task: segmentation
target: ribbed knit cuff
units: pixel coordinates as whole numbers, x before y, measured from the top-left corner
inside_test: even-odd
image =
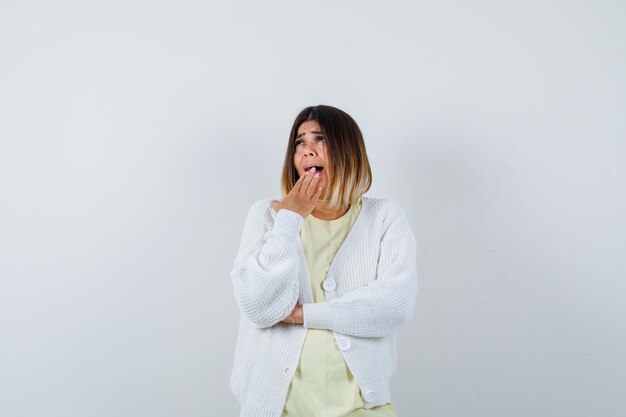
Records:
[[[307,328],[322,329],[332,330],[333,320],[333,315],[327,302],[321,302],[317,303],[307,303],[303,304],[303,326]]]
[[[297,237],[305,219],[299,214],[290,210],[282,209],[278,211],[274,225],[274,229],[280,233],[284,234],[289,237],[293,238]]]

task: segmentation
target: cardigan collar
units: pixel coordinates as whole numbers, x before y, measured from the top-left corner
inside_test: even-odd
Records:
[[[362,205],[355,221],[344,241],[332,261],[327,272],[327,278],[335,277],[360,239],[372,217],[372,212],[373,200],[368,197],[362,196]]]

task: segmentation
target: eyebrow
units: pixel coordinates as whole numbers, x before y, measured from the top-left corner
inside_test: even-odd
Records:
[[[305,132],[302,133],[298,135],[297,135],[295,139],[299,139],[301,137],[305,135]],[[312,134],[323,134],[323,132],[319,131],[311,131]]]

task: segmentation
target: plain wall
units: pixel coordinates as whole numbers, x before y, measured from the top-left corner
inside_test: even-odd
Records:
[[[290,126],[299,110],[312,104],[331,104],[351,114],[363,130],[375,182],[367,195],[395,199],[404,207],[418,242],[419,295],[413,321],[398,331],[399,367],[392,386],[393,403],[400,416],[618,416],[626,414],[626,309],[623,302],[626,289],[626,7],[623,1],[444,1],[432,2],[308,1],[1,1],[0,6],[0,416],[5,417],[115,417],[236,416],[239,408],[228,387],[239,315],[229,278],[248,207],[257,199],[280,197],[279,179]]]

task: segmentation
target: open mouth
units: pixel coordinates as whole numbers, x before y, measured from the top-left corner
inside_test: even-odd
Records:
[[[305,172],[311,171],[310,170],[314,167],[316,172],[320,172],[323,171],[324,167],[320,166],[312,166],[307,168],[306,167]]]

